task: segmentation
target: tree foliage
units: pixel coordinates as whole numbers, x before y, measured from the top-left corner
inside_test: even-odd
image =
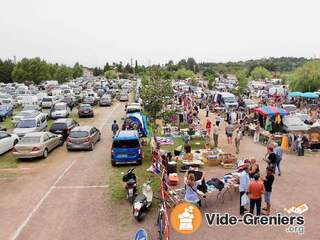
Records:
[[[83,74],[83,69],[81,65],[80,65],[77,61],[73,67],[73,78],[77,78],[82,76]]]
[[[320,60],[316,60],[309,62],[305,63],[302,67],[297,68],[289,77],[290,88],[292,91],[311,92],[316,91],[320,89]]]
[[[175,72],[174,77],[177,79],[183,79],[190,78],[194,78],[195,76],[193,71],[185,69],[186,68],[182,68]]]
[[[258,66],[256,67],[252,70],[250,74],[252,78],[252,79],[256,80],[265,79],[270,79],[271,77],[271,75],[269,71],[265,68],[261,66]]]
[[[171,98],[172,98],[173,92],[170,80],[165,79],[161,79],[161,74],[156,69],[155,71],[151,71],[149,75],[144,75],[141,82],[142,84],[141,93],[141,97],[143,101],[145,111],[147,112],[152,119],[155,119],[161,115],[161,112],[164,106],[168,104]]]
[[[8,59],[9,60],[2,61],[0,58],[0,82],[8,83],[13,81],[12,80],[11,74],[15,66],[15,65],[12,61]]]
[[[117,72],[114,70],[109,70],[104,73],[104,74],[107,79],[116,79],[118,76]]]

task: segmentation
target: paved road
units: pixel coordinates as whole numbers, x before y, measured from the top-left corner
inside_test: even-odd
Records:
[[[115,103],[111,108],[97,108],[95,118],[81,120],[81,124],[95,124],[102,132],[102,140],[96,146],[93,152],[67,152],[64,146],[51,153],[47,159],[23,164],[20,175],[16,179],[0,182],[1,195],[0,200],[0,239],[29,239],[108,239],[108,236],[113,236],[117,230],[113,224],[114,212],[107,196],[108,183],[107,176],[111,168],[110,160],[111,138],[110,125],[115,118],[120,122],[124,114],[124,103]]]

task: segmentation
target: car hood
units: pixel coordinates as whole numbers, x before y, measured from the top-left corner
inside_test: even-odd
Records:
[[[13,133],[18,135],[21,134],[25,134],[31,132],[35,131],[34,130],[34,128],[17,128],[13,130]]]

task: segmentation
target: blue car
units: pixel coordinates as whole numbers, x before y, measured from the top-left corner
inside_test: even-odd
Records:
[[[138,164],[140,165],[142,163],[143,155],[141,148],[141,144],[139,138],[139,133],[135,130],[124,130],[126,131],[121,131],[116,134],[113,138],[112,148],[111,155],[111,160],[112,166],[114,166],[118,164]]]
[[[0,119],[6,119],[4,118],[12,116],[13,111],[13,107],[10,105],[0,105]]]

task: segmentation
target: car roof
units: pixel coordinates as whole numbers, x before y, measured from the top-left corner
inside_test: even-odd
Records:
[[[90,131],[91,128],[93,128],[93,126],[78,126],[74,128],[73,127],[72,131]]]
[[[134,140],[139,139],[139,135],[137,131],[135,130],[125,130],[118,132],[116,136],[115,135],[114,140]]]
[[[28,136],[40,137],[48,133],[46,132],[29,132],[31,133],[26,133],[25,136],[27,136],[30,137]]]
[[[56,120],[52,123],[54,124],[55,123],[64,123],[73,121],[73,119],[69,118],[61,118]]]

